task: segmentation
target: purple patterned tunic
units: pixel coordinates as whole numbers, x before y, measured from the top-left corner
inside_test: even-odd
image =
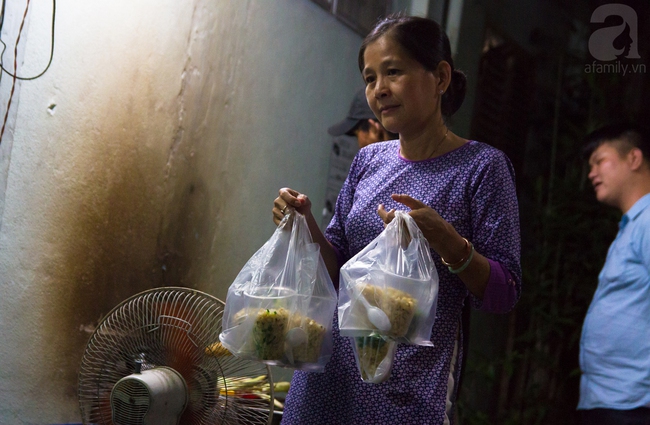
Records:
[[[383,230],[384,226],[376,211],[378,204],[383,204],[388,209],[409,210],[389,197],[393,193],[407,194],[431,206],[463,236],[472,241],[477,251],[502,265],[514,280],[510,290],[515,296],[507,295],[508,289],[491,291],[491,297],[507,299],[507,309],[511,309],[519,297],[521,284],[519,219],[512,167],[508,159],[501,151],[482,143],[472,141],[444,155],[425,161],[409,161],[399,156],[399,140],[371,144],[359,152],[353,162],[347,179],[338,198],[333,219],[325,233],[327,238],[338,249],[342,262],[346,261],[366,246]],[[440,279],[437,314],[431,337],[434,347],[399,345],[390,378],[381,384],[363,383],[357,368],[350,340],[339,335],[337,317],[334,318],[334,345],[333,354],[323,373],[295,372],[286,402],[282,424],[335,424],[442,424],[447,421],[446,410],[449,382],[458,382],[461,351],[454,362],[454,346],[462,347],[460,325],[461,310],[468,291],[462,281],[443,266],[438,255],[432,251]],[[481,308],[481,300],[472,299],[474,307]],[[451,399],[455,400],[455,388],[451,388]]]

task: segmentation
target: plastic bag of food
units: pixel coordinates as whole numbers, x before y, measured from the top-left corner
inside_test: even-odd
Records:
[[[272,236],[247,262],[229,288],[222,320],[222,332],[219,338],[224,347],[234,355],[245,359],[262,361],[267,364],[309,371],[322,371],[332,353],[332,318],[337,302],[336,292],[320,254],[319,245],[313,242],[304,216],[292,210],[283,219]]]
[[[397,348],[397,343],[383,336],[377,334],[375,335],[354,337],[350,338],[358,369],[362,380],[368,383],[381,383],[390,377],[396,350]]]
[[[415,345],[432,346],[430,335],[435,319],[438,291],[438,275],[431,256],[429,245],[412,217],[403,211],[396,211],[395,217],[378,237],[348,261],[340,270],[340,282],[338,316],[341,336],[358,337],[379,334],[393,341]]]

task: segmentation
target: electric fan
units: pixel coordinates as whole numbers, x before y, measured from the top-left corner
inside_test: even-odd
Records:
[[[79,375],[79,401],[84,424],[111,425],[137,425],[269,424],[273,414],[273,385],[269,368],[265,364],[236,358],[220,345],[219,340],[224,303],[211,295],[193,289],[177,287],[164,287],[147,290],[128,298],[112,310],[100,323],[88,342],[82,360]],[[251,389],[265,388],[264,393]]]

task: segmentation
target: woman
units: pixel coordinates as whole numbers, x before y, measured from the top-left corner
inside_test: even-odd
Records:
[[[273,209],[274,222],[278,224],[289,207],[306,215],[314,240],[320,244],[323,257],[334,282],[338,282],[338,269],[376,237],[393,218],[396,209],[409,211],[429,242],[440,280],[436,320],[431,337],[434,348],[399,344],[390,379],[380,384],[365,384],[359,376],[350,340],[339,335],[336,316],[334,320],[334,353],[323,374],[296,372],[286,402],[283,424],[346,424],[367,423],[452,424],[462,355],[461,311],[468,292],[475,307],[492,312],[508,312],[519,299],[521,283],[519,221],[512,166],[503,152],[479,142],[466,140],[449,131],[445,121],[461,106],[465,89],[465,75],[454,69],[448,39],[437,23],[424,18],[392,16],[379,23],[363,42],[359,54],[359,67],[366,84],[366,97],[371,108],[385,129],[399,134],[399,140],[373,144],[360,150],[354,161],[336,204],[334,216],[325,233],[320,232],[307,196],[289,188],[281,189]]]

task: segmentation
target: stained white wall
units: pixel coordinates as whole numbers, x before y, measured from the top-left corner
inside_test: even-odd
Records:
[[[101,317],[126,297],[148,288],[165,285],[192,286],[225,299],[226,289],[246,260],[273,232],[270,210],[279,187],[290,186],[309,194],[319,207],[325,191],[330,141],[325,129],[346,114],[352,92],[362,83],[355,66],[360,37],[308,0],[60,0],[57,5],[55,58],[50,70],[38,80],[23,82],[19,90],[0,239],[0,424],[79,422],[76,390],[77,370],[86,341]],[[49,53],[50,3],[41,0],[30,5],[29,25],[24,40],[26,74],[41,67]]]

